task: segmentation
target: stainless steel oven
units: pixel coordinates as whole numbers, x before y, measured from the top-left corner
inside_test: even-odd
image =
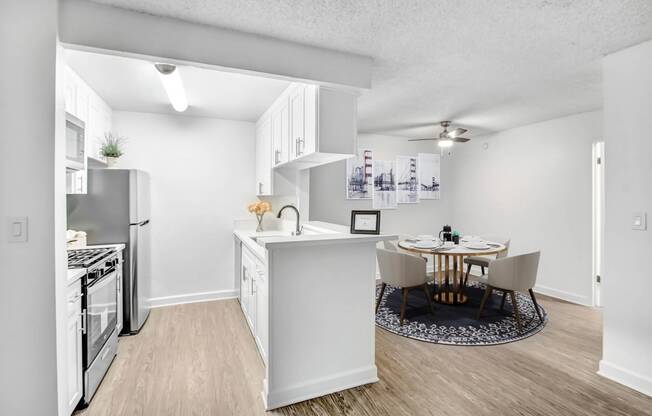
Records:
[[[82,301],[83,309],[82,314],[83,320],[82,325],[84,333],[83,342],[84,390],[83,403],[88,404],[96,391],[117,352],[117,293],[119,260],[115,252],[109,256],[104,258],[89,268],[82,287],[83,293]]]
[[[117,272],[114,268],[111,272],[89,284],[86,289],[86,300],[85,323],[87,344],[86,355],[86,363],[89,364],[95,359],[113,331],[115,330],[117,322]]]
[[[85,166],[86,151],[85,150],[85,123],[76,117],[66,112],[66,166],[68,169],[79,170],[83,170]]]

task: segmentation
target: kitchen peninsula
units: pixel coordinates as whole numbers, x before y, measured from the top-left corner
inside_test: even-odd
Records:
[[[258,233],[247,230],[235,230],[235,268],[240,304],[266,367],[262,390],[262,397],[267,410],[365,384],[378,381],[375,361],[374,312],[376,262],[376,242],[397,238],[391,235],[370,235],[350,234],[347,227],[321,222],[304,223],[303,234],[296,236],[289,232],[294,228],[288,224],[281,230]]]

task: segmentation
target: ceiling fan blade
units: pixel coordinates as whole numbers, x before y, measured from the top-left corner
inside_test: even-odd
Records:
[[[426,141],[441,140],[438,138],[424,138],[420,139],[408,139],[408,141]]]
[[[461,128],[456,128],[456,129],[449,131],[447,135],[450,138],[454,138],[463,134],[469,130]]]
[[[460,137],[455,137],[450,139],[451,140],[454,142],[465,143],[463,142],[467,142],[471,139],[468,138]]]

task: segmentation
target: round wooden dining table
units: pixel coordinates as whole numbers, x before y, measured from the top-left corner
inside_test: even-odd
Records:
[[[415,246],[416,240],[401,240],[398,244],[401,249],[423,255],[432,255],[434,269],[435,291],[433,298],[436,302],[447,304],[463,304],[469,300],[465,293],[466,285],[464,267],[464,258],[469,257],[495,255],[507,249],[505,245],[495,242],[486,242],[489,248],[483,249],[468,248],[469,242],[461,241],[459,245],[445,246],[441,246],[433,248],[419,248]]]

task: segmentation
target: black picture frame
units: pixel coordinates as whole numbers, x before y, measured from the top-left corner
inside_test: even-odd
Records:
[[[351,210],[351,217],[350,234],[372,234],[376,235],[380,234],[380,210]],[[375,229],[359,229],[355,227],[356,221],[356,217],[359,215],[372,215],[376,217],[375,225]]]

